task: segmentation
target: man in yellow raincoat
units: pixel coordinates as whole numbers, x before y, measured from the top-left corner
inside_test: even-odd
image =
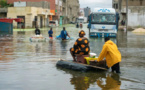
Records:
[[[106,58],[106,62],[108,67],[110,68],[111,67],[112,68],[112,72],[116,71],[116,73],[120,73],[120,67],[119,62],[121,62],[121,54],[118,49],[116,44],[111,41],[109,37],[106,37],[105,39],[105,43],[101,52],[99,56],[97,61],[99,62],[100,61],[104,59],[104,56]]]

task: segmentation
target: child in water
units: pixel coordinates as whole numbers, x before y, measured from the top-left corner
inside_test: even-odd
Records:
[[[49,34],[49,38],[52,39],[53,39],[53,32],[51,27],[48,33]]]

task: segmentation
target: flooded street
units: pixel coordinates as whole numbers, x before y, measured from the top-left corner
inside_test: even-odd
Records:
[[[29,38],[34,35],[34,31],[27,31],[24,33],[20,33],[15,30],[12,36],[6,36],[0,35],[0,90],[102,90],[110,90],[108,89],[116,90],[123,89],[128,90],[132,90],[132,89],[136,90],[145,89],[145,35],[137,35],[129,31],[128,31],[127,35],[125,31],[119,31],[117,38],[111,38],[112,41],[116,43],[122,55],[122,62],[120,63],[121,71],[121,75],[119,76],[114,73],[111,73],[110,70],[106,71],[102,71],[80,72],[56,67],[57,61],[61,59],[72,60],[69,50],[73,45],[75,41],[78,37],[78,33],[80,29],[75,28],[75,24],[66,25],[66,29],[71,37],[75,39],[68,41],[61,41],[54,38],[61,33],[62,27],[57,28],[53,28],[54,33],[54,37],[53,41],[48,39],[46,42],[30,42]],[[104,38],[93,38],[89,37],[88,32],[87,25],[84,25],[83,29],[86,33],[86,37],[90,40],[90,44],[91,52],[97,53],[97,57],[102,49],[104,42]],[[41,31],[43,36],[48,38],[48,32],[49,28],[46,28]]]

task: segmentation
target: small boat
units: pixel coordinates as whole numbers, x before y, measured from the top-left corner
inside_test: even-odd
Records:
[[[33,42],[45,42],[46,40],[46,38],[41,35],[36,35],[32,37],[30,37],[30,41]]]
[[[55,39],[62,40],[61,35],[59,35],[55,37],[57,38]],[[71,40],[75,38],[69,37],[67,35],[66,40]]]
[[[69,69],[77,71],[83,71],[84,72],[94,70],[99,70],[100,72],[100,70],[104,71],[109,70],[105,67],[103,67],[91,65],[81,63],[75,62],[74,62],[71,60],[61,60],[57,62],[56,66]]]

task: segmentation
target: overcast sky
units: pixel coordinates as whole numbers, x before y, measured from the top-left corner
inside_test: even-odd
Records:
[[[84,8],[88,6],[89,7],[90,7],[92,11],[94,9],[92,8],[99,7],[108,8],[106,7],[111,8],[112,6],[112,0],[79,0],[80,4],[80,8]]]

